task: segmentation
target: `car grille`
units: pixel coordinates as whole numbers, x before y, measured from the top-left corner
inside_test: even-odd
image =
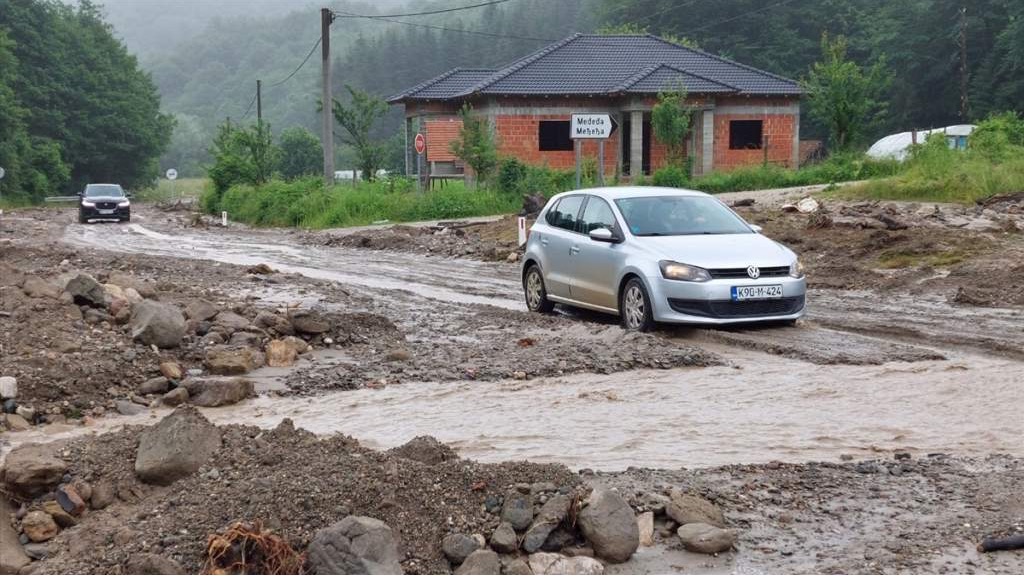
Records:
[[[789,315],[801,311],[805,304],[805,296],[788,297],[779,299],[742,301],[720,300],[713,301],[697,300],[669,299],[670,307],[676,312],[689,315],[717,318],[733,318]]]
[[[709,269],[708,271],[713,279],[734,279],[749,278],[746,268],[728,268],[726,269]],[[760,268],[760,278],[769,277],[783,277],[789,275],[789,266],[779,266],[775,267],[768,267]]]
[[[101,209],[113,209],[117,207],[117,202],[96,202],[96,208]]]

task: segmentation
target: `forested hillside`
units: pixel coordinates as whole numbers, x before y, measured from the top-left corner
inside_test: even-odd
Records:
[[[511,0],[475,10],[413,18],[339,18],[333,27],[335,94],[347,83],[383,97],[456,66],[487,67],[504,63],[577,31],[626,28],[687,39],[708,51],[797,79],[805,77],[811,64],[820,58],[822,33],[848,36],[851,57],[862,64],[880,63],[888,78],[883,100],[887,107],[865,134],[870,137],[896,130],[946,125],[960,121],[961,30],[966,43],[967,119],[972,121],[996,110],[1024,107],[1024,3],[1017,0],[981,0],[969,3],[946,0],[784,0],[767,3],[757,0],[700,1],[692,0]],[[317,55],[285,84],[274,87],[297,67],[318,37],[318,6],[310,4],[285,16],[264,16],[256,6],[247,16],[216,20],[180,49],[146,59],[163,96],[165,110],[178,115],[179,131],[172,146],[178,165],[196,166],[203,158],[185,158],[196,150],[191,142],[210,137],[215,125],[229,116],[236,119],[249,112],[256,78],[264,79],[264,116],[277,130],[297,124],[316,129],[319,73]],[[395,3],[367,4],[332,4],[340,14],[378,15],[403,8]],[[396,132],[401,113],[393,109],[377,129],[381,137]],[[437,7],[464,6],[467,2],[415,2],[404,7],[421,11]],[[822,136],[821,130],[805,117],[805,134]]]
[[[131,187],[150,181],[157,174],[157,157],[165,149],[174,121],[160,111],[160,99],[149,75],[139,68],[136,60],[112,34],[109,26],[103,22],[96,7],[85,2],[75,9],[49,0],[0,0],[0,166],[7,172],[0,184],[0,193],[6,201],[37,201],[47,194],[73,191],[86,181],[115,181]]]

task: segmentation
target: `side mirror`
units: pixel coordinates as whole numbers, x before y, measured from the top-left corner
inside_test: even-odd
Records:
[[[615,243],[619,241],[619,238],[610,230],[606,228],[597,228],[590,231],[589,236],[592,240],[600,242]]]
[[[753,232],[759,234],[762,232],[763,229],[764,228],[758,225],[751,224],[750,227]]]

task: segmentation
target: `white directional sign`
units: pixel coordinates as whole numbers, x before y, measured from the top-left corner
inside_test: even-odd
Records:
[[[171,168],[166,171],[166,178],[173,181],[174,180],[178,177],[178,173],[175,169]]]
[[[611,134],[613,126],[610,116],[607,114],[572,114],[570,126],[572,139],[607,139]]]

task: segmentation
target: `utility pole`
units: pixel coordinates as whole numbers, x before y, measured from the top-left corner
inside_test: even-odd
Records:
[[[256,98],[257,112],[258,126],[262,126],[262,110],[261,87],[261,80],[256,80]]]
[[[321,23],[322,35],[321,39],[322,55],[322,139],[324,178],[325,183],[328,187],[333,184],[334,176],[333,116],[333,105],[331,75],[330,46],[330,29],[333,19],[333,12],[328,8],[321,8]]]
[[[966,11],[966,6],[960,8],[960,13],[958,41],[960,50],[960,115],[961,121],[966,122],[968,114],[968,82],[967,59],[967,43],[966,30],[967,26]]]

